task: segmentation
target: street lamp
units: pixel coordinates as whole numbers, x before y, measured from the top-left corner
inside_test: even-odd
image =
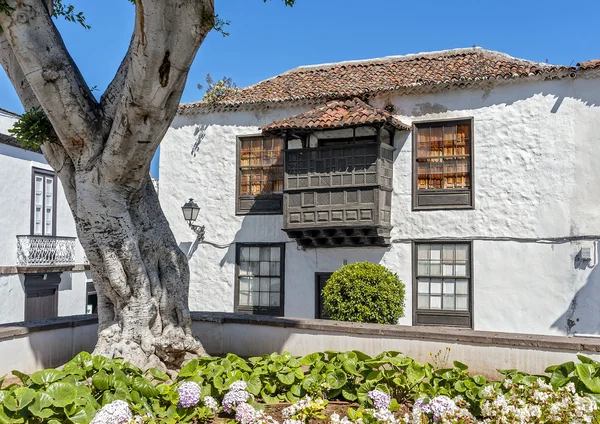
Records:
[[[190,197],[189,201],[182,206],[182,211],[185,219],[188,223],[189,227],[196,233],[198,237],[198,241],[204,241],[205,227],[203,226],[193,224],[196,220],[200,211],[200,207]]]

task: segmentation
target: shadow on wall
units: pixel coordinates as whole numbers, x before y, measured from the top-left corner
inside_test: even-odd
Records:
[[[555,321],[551,327],[562,331],[566,331],[567,335],[573,335],[577,334],[584,335],[600,335],[600,315],[599,311],[600,297],[600,265],[598,265],[598,252],[599,242],[596,242],[596,256],[593,263],[594,267],[589,275],[585,284],[575,295],[571,301],[568,309]]]

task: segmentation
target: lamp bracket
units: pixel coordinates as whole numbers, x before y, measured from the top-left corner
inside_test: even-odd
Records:
[[[190,222],[191,223],[188,223],[190,228],[196,233],[197,237],[197,241],[203,241],[205,236],[205,226],[201,225],[195,225]]]

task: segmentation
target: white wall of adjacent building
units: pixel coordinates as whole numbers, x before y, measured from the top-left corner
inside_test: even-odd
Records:
[[[6,144],[0,143],[0,197],[0,241],[0,310],[0,323],[24,321],[24,311],[25,299],[24,274],[15,272],[14,268],[17,264],[17,235],[31,235],[32,175],[33,169],[52,171],[51,167],[45,161],[43,155]],[[62,273],[58,297],[58,316],[86,313],[86,283],[89,279],[83,271]],[[64,237],[76,237],[75,224],[61,185],[58,180],[56,196],[56,235]],[[6,134],[16,118],[7,113],[0,113],[0,133]],[[83,250],[77,241],[75,247],[75,263],[81,265],[84,261]]]
[[[600,86],[599,79],[563,79],[430,94],[382,97],[370,100],[374,107],[393,102],[398,117],[408,123],[426,120],[474,117],[474,186],[475,208],[471,210],[412,211],[412,136],[410,132],[397,132],[395,139],[392,246],[388,248],[335,248],[302,250],[282,230],[283,216],[235,216],[236,179],[236,136],[256,134],[261,125],[308,110],[313,107],[275,108],[267,110],[200,113],[178,116],[161,144],[161,205],[182,248],[185,252],[196,237],[182,217],[181,207],[190,196],[202,207],[197,223],[206,226],[206,243],[200,244],[190,258],[191,279],[190,304],[192,310],[234,311],[235,243],[285,242],[285,316],[313,318],[315,313],[315,272],[333,272],[344,264],[366,260],[384,265],[396,273],[406,284],[406,310],[399,324],[412,325],[412,241],[445,238],[473,241],[473,327],[477,330],[546,334],[600,334],[600,268],[598,262],[598,241],[593,236],[600,235]],[[576,256],[582,247],[591,248],[593,260],[583,266],[576,264]]]

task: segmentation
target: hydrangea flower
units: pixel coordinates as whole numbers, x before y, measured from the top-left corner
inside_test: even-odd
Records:
[[[236,410],[235,418],[239,423],[244,424],[253,424],[255,417],[255,409],[250,405],[244,402],[237,405]]]
[[[178,407],[183,408],[188,408],[196,406],[200,400],[201,389],[197,383],[191,382],[183,382],[178,389],[179,399]]]
[[[233,391],[230,390],[224,397],[222,403],[223,410],[227,413],[231,414],[235,410],[238,405],[242,403],[246,403],[250,397],[249,393],[243,390],[239,390]]]
[[[117,400],[102,407],[97,413],[90,424],[124,424],[132,420],[132,413],[127,403],[121,400]]]
[[[211,396],[207,396],[203,398],[203,404],[207,407],[212,410],[212,412],[216,414],[218,410],[218,404],[216,400],[212,397]]]
[[[247,384],[243,381],[239,380],[231,384],[229,390],[231,392],[241,391],[245,391],[247,388]]]
[[[389,409],[391,401],[391,396],[384,392],[379,390],[372,390],[367,393],[367,396],[372,400],[373,404],[376,409]]]

